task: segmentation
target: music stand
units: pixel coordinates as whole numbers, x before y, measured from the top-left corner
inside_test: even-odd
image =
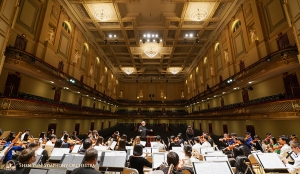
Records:
[[[49,161],[61,161],[62,158],[64,154],[69,154],[70,149],[68,148],[54,148],[51,153],[51,155],[49,159]]]
[[[195,174],[234,174],[228,161],[201,161],[199,162],[193,162],[193,168],[195,172]]]
[[[203,160],[206,161],[228,161],[228,159],[227,155],[203,155]]]
[[[152,156],[152,168],[156,168],[160,166],[162,163],[166,161],[166,157],[165,153],[153,153]]]
[[[279,173],[289,173],[286,166],[284,165],[278,156],[278,154],[274,153],[258,153],[254,155],[256,155],[258,159],[260,164],[266,173],[270,173],[274,172]]]

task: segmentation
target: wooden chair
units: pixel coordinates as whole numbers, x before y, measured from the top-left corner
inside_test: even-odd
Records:
[[[54,145],[45,145],[45,149],[43,150],[46,150],[49,157],[51,156],[51,153],[54,147]]]
[[[137,169],[129,168],[124,168],[123,170],[123,174],[139,174],[139,171],[138,173]]]
[[[264,173],[262,168],[256,159],[253,154],[250,154],[248,157],[249,160],[252,166],[253,170],[259,172],[257,173],[263,174]]]

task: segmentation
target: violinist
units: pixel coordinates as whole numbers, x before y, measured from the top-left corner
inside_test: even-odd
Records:
[[[168,149],[171,150],[172,150],[172,147],[180,147],[180,144],[178,144],[178,140],[177,136],[176,139],[174,135],[173,135],[171,136],[170,137],[168,145],[169,146]]]
[[[49,139],[46,144],[47,145],[51,145],[55,144],[56,140],[56,136],[55,135],[51,135]]]
[[[289,138],[287,136],[283,135],[281,136],[279,136],[278,143],[282,145],[281,149],[280,150],[279,158],[282,160],[283,160],[288,156],[290,155],[288,153],[293,150],[291,148],[287,143],[289,142]]]
[[[95,144],[95,146],[105,146],[104,139],[102,136],[99,136]]]
[[[71,138],[70,136],[71,139],[76,141],[80,141],[80,140],[77,136],[77,131],[73,131]]]
[[[192,148],[193,153],[195,151],[199,152],[201,146],[199,137],[194,137],[194,146],[193,144]]]
[[[209,142],[209,138],[206,134],[204,137],[203,135],[203,142],[201,146],[202,147],[211,147],[211,144]]]
[[[64,139],[62,143],[62,148],[70,148],[70,146],[74,145],[73,141],[70,139],[68,134],[65,134],[64,137]]]
[[[29,133],[30,133],[30,129],[26,129],[22,135],[21,136],[21,141],[28,141]]]
[[[93,140],[97,140],[99,135],[97,130],[93,130],[93,135],[92,136]]]
[[[124,133],[121,137],[121,139],[124,139],[126,143],[126,146],[132,146],[132,140],[133,140],[132,138],[130,142],[128,141],[127,140],[127,135],[125,134]]]
[[[87,134],[87,137],[91,139],[93,142],[93,134],[91,130],[89,130]]]
[[[55,133],[54,129],[51,129],[51,130],[47,132],[47,136],[49,140],[51,135],[55,135]]]
[[[61,140],[63,141],[64,139],[64,135],[67,134],[67,131],[63,131],[62,134]]]
[[[228,137],[230,136],[226,133],[224,133],[223,138],[220,138],[219,141],[222,142],[225,147],[227,147],[228,146],[230,141],[231,141],[231,138]]]
[[[13,136],[11,138],[13,139],[8,139],[6,143],[4,144],[3,149],[5,149],[7,147],[11,146],[11,147],[6,154],[2,162],[3,162],[4,165],[7,161],[14,159],[17,159],[17,155],[14,155],[13,156],[13,152],[15,154],[16,151],[21,151],[25,149],[26,147],[26,145],[22,144],[17,144],[19,145],[14,144],[14,141],[12,140],[16,140],[16,137],[14,132],[12,132]]]
[[[295,142],[299,140],[298,139],[296,135],[295,134],[291,134],[290,136],[290,140]]]
[[[90,138],[86,138],[83,142],[82,147],[79,151],[78,153],[81,154],[85,154],[86,150],[92,148],[92,142]]]
[[[244,142],[245,144],[249,149],[250,151],[251,149],[251,141],[253,140],[251,136],[251,133],[250,132],[246,132],[245,135],[244,141],[246,142]]]
[[[233,132],[229,135],[231,135],[231,139],[228,144],[231,145],[235,144],[235,139],[237,136],[238,135],[234,132]]]
[[[270,144],[270,139],[272,138],[272,134],[268,132],[267,134],[266,132],[266,136],[265,141],[268,143],[266,144]]]
[[[156,143],[154,143],[153,147],[156,147],[160,150],[166,150],[165,145],[160,142],[161,140],[161,138],[158,134],[156,137]]]
[[[236,137],[235,141],[237,145],[233,148],[233,158],[235,159],[239,156],[244,156],[248,157],[249,155],[250,154],[251,154],[250,150],[244,143],[244,138],[242,137]],[[230,161],[230,163],[232,167],[236,166],[235,163],[235,161]]]
[[[254,138],[255,139],[251,141],[251,145],[253,149],[254,148],[253,150],[261,150],[259,151],[263,152],[262,143],[259,136],[257,135],[255,135]]]
[[[278,155],[281,147],[280,145],[279,147],[279,143],[278,145],[277,141],[275,137],[272,137],[270,140],[270,142],[267,147],[266,152],[271,152],[278,153]]]
[[[181,144],[179,145],[184,144],[184,141],[182,137],[182,133],[178,133],[177,138],[178,136],[178,144]]]

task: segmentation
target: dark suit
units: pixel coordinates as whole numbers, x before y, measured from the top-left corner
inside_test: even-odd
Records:
[[[149,131],[146,127],[141,125],[140,127],[139,125],[138,131],[141,137],[147,136],[147,132]]]

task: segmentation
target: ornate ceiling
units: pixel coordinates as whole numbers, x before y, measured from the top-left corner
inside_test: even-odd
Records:
[[[230,12],[237,9],[238,4],[242,0],[60,0],[63,1],[76,18],[79,20],[83,28],[88,31],[91,36],[102,50],[101,52],[105,54],[105,58],[121,80],[138,79],[143,78],[177,80],[183,80],[199,59],[208,45],[212,43],[219,34],[220,28],[224,26],[224,21],[228,18]],[[191,12],[199,9],[201,12],[207,10],[207,17],[200,21],[193,21],[190,16]],[[102,13],[102,9],[110,14],[110,19],[106,21],[101,21],[95,17],[95,11]],[[134,71],[130,76],[122,71],[122,67],[134,67]],[[170,72],[169,67],[181,67],[182,70],[175,75]],[[150,49],[150,54],[157,52],[152,58],[145,54],[145,49]],[[150,38],[154,35],[154,41]]]

